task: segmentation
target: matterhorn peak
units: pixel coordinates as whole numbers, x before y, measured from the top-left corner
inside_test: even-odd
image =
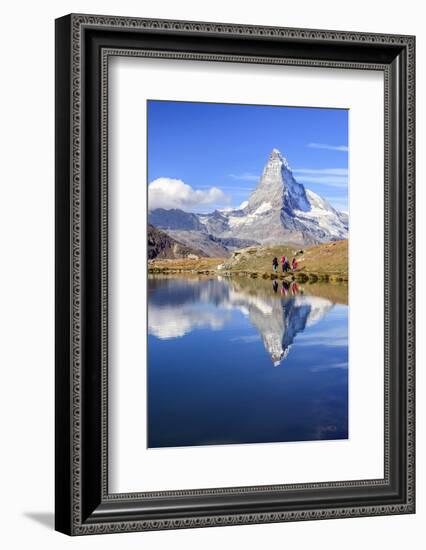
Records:
[[[260,179],[256,188],[249,197],[248,212],[257,212],[259,207],[264,208],[262,205],[269,204],[278,214],[283,208],[290,212],[294,210],[309,211],[311,207],[307,199],[304,186],[296,182],[290,169],[286,159],[278,149],[274,148],[271,152]]]
[[[277,148],[273,148],[270,155],[269,160],[272,161],[279,161],[283,166],[289,170],[291,170],[290,166],[287,160]]]

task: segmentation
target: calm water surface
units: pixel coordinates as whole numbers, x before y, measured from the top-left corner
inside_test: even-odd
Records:
[[[258,279],[213,279],[150,277],[148,283],[148,447],[171,447],[178,446],[342,439],[348,438],[348,322],[347,287],[329,284],[319,285],[284,285]]]

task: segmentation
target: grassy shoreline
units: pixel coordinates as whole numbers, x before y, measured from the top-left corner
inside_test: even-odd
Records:
[[[152,260],[148,264],[148,272],[152,274],[178,274],[189,273],[201,275],[219,275],[229,277],[243,277],[269,279],[276,279],[300,282],[319,282],[344,283],[348,281],[348,241],[337,241],[307,248],[302,250],[289,246],[273,246],[251,247],[233,252],[232,258],[195,258]],[[298,262],[298,266],[295,272],[274,272],[272,268],[272,259],[275,255],[279,260],[283,254],[290,259],[295,256]]]

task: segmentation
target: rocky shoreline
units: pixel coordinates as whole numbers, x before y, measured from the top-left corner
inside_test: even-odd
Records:
[[[181,275],[186,274],[210,276],[237,277],[247,277],[253,279],[260,278],[265,280],[270,279],[284,280],[289,282],[294,281],[303,283],[308,282],[320,282],[343,283],[348,282],[348,277],[344,275],[331,273],[311,273],[300,271],[289,273],[260,272],[250,271],[238,271],[211,269],[190,269],[167,267],[158,267],[154,265],[148,265],[148,274]]]

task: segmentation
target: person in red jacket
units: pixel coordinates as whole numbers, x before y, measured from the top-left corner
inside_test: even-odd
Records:
[[[295,257],[293,257],[292,262],[292,268],[293,272],[296,271],[297,267],[297,261]]]

